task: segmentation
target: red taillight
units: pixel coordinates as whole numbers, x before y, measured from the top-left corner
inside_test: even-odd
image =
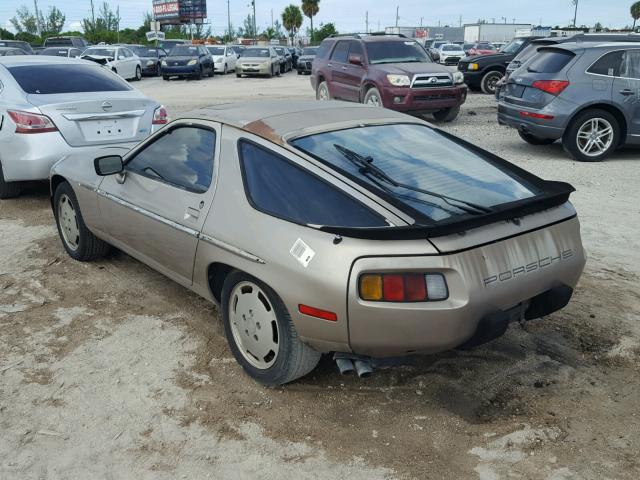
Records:
[[[532,83],[532,87],[538,89],[555,96],[559,95],[567,86],[569,86],[570,82],[565,80],[538,80]]]
[[[169,119],[167,111],[165,107],[161,106],[155,110],[153,120],[153,125],[163,125],[168,123]]]
[[[404,276],[405,298],[406,301],[424,301],[427,297],[427,291],[426,287],[425,276],[420,274],[408,274]]]
[[[21,134],[31,134],[53,132],[58,130],[54,123],[47,116],[28,112],[7,110],[7,113],[16,125],[16,129],[15,132]]]
[[[521,111],[520,114],[521,117],[529,118],[533,118],[545,120],[551,120],[555,117],[551,115],[550,115],[533,112],[523,111]]]
[[[383,298],[388,301],[404,301],[405,297],[403,275],[383,275]]]
[[[306,315],[322,319],[329,321],[337,321],[337,315],[336,313],[309,306],[301,304],[299,304],[299,312]]]

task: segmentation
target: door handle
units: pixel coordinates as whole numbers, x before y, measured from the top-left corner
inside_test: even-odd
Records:
[[[634,94],[635,92],[633,90],[629,89],[623,89],[622,91],[621,89],[619,93],[625,96],[629,96]]]
[[[190,219],[194,219],[194,220],[198,219],[200,214],[200,210],[197,209],[192,207],[187,207],[184,218],[185,220]]]

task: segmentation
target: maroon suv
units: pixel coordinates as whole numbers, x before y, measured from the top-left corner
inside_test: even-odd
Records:
[[[351,36],[332,37],[324,40],[320,46],[312,68],[311,83],[316,92],[316,98],[320,100],[336,99],[376,105],[411,114],[423,114],[432,113],[437,121],[452,121],[457,117],[460,107],[466,100],[467,91],[462,74],[432,61],[425,49],[416,41],[400,36]]]

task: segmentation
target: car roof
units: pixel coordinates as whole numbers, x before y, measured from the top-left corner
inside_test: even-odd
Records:
[[[252,102],[216,105],[194,110],[182,116],[188,118],[216,121],[257,135],[279,144],[283,144],[287,138],[296,137],[318,132],[352,127],[365,124],[394,123],[425,123],[420,120],[394,111],[358,104],[347,104],[335,101],[311,101],[286,102],[276,101]]]
[[[0,61],[1,64],[7,67],[19,66],[40,65],[63,64],[97,65],[93,62],[79,59],[72,59],[64,57],[28,55],[23,56],[3,57]]]
[[[574,42],[568,42],[552,45],[548,45],[545,47],[560,49],[565,49],[574,52],[585,50],[589,50],[619,48],[640,48],[640,43],[633,41],[626,42],[624,41],[611,41],[595,42],[576,41]]]

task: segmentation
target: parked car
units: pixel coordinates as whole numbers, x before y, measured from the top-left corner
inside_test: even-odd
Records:
[[[200,80],[205,74],[212,78],[214,74],[214,63],[211,55],[205,46],[201,45],[180,45],[173,48],[161,63],[163,80],[168,80],[175,75],[180,78],[187,77],[192,77]]]
[[[431,61],[425,49],[414,40],[397,36],[355,36],[334,36],[323,41],[312,66],[311,84],[316,92],[316,98],[320,100],[334,99],[365,103],[413,114],[433,114],[436,120],[448,122],[457,118],[460,107],[466,99],[467,89],[463,82],[463,75],[459,72],[452,72],[444,66]]]
[[[247,47],[245,45],[235,44],[230,46],[234,49],[234,50],[236,53],[238,58],[240,58]]]
[[[141,45],[130,45],[129,47],[140,60],[142,68],[142,74],[149,76],[158,76],[162,75],[162,60],[167,56],[167,52],[163,49],[158,47],[152,47]]]
[[[0,56],[8,56],[25,55],[29,55],[23,50],[18,48],[10,47],[0,47]]]
[[[208,45],[206,48],[208,49],[213,59],[215,71],[226,75],[229,71],[235,71],[238,57],[233,47],[222,45]]]
[[[439,51],[439,62],[445,65],[457,65],[460,60],[465,57],[464,51],[460,45],[452,44],[445,44],[440,46]]]
[[[142,67],[140,59],[127,47],[116,45],[100,45],[87,48],[81,55],[81,59],[89,60],[105,66],[125,79],[138,81],[142,79]]]
[[[72,58],[80,58],[82,54],[82,50],[74,47],[48,47],[38,52],[38,55],[49,56],[54,56]]]
[[[298,59],[296,68],[299,75],[312,73],[312,63],[316,56],[318,51],[318,47],[305,47],[302,51]]]
[[[469,51],[474,47],[475,43],[463,43],[462,47],[465,52],[465,53],[468,57],[469,54]]]
[[[273,47],[280,58],[280,73],[287,73],[293,69],[293,63],[290,52],[286,48],[282,47]]]
[[[468,56],[487,55],[493,54],[497,53],[498,49],[493,45],[489,43],[476,43],[468,50],[467,54]]]
[[[429,54],[430,54],[433,61],[438,62],[440,61],[440,48],[441,46],[449,43],[448,41],[440,40],[434,40],[431,44],[431,45],[428,49]]]
[[[292,61],[292,67],[293,69],[297,69],[297,65],[298,59],[302,53],[302,49],[294,47],[290,47],[286,49],[289,51]]]
[[[500,123],[517,129],[522,139],[534,145],[550,144],[560,139],[565,150],[570,156],[579,161],[602,161],[624,144],[640,146],[640,44],[607,42],[599,43],[576,42],[541,47],[533,58],[510,76],[499,103],[498,118]]]
[[[75,152],[83,152],[88,156],[98,146],[117,146],[129,148],[149,135],[154,129],[168,122],[165,108],[132,88],[120,77],[97,64],[81,60],[48,56],[13,56],[0,58],[0,126],[0,198],[10,198],[20,194],[23,181],[48,179],[51,165],[60,159]]]
[[[543,180],[481,149],[442,132],[422,120],[391,111],[337,102],[263,102],[201,109],[169,125],[125,155],[72,155],[53,166],[51,177],[52,207],[63,247],[74,260],[88,261],[104,256],[111,244],[217,305],[232,354],[250,377],[270,387],[290,382],[312,371],[323,353],[337,352],[342,360],[370,365],[372,358],[427,354],[486,343],[504,334],[510,323],[544,317],[568,305],[585,264],[578,217],[568,198],[573,190],[570,184]]]
[[[0,47],[15,48],[20,49],[24,51],[28,54],[35,54],[34,50],[28,42],[15,40],[0,40]]]
[[[483,55],[462,59],[458,65],[458,70],[464,74],[464,81],[469,88],[476,90],[481,90],[485,93],[494,95],[497,82],[504,76],[508,64],[525,48],[534,40],[542,37],[530,36],[528,37],[516,37],[507,45],[500,50],[500,52],[488,55]]]
[[[78,36],[61,36],[57,37],[49,37],[43,42],[43,47],[47,48],[52,47],[71,47],[76,48],[82,50],[86,49],[90,45],[88,41],[82,37]]]
[[[241,57],[238,61],[236,68],[236,77],[240,78],[244,75],[265,75],[269,77],[280,75],[280,58],[274,48],[270,47],[251,47],[244,50]]]

